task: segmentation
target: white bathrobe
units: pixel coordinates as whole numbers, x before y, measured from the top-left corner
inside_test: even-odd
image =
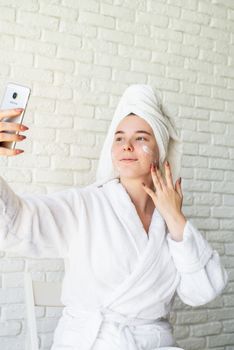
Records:
[[[134,206],[127,192],[118,179],[113,179],[101,185],[93,184],[83,188],[75,188],[47,195],[17,196],[1,177],[0,180],[0,250],[15,251],[20,255],[37,258],[52,257],[66,258],[66,268],[62,294],[62,301],[65,307],[55,332],[52,350],[135,350],[176,349],[170,325],[164,318],[170,311],[175,291],[184,303],[194,306],[205,304],[221,293],[227,281],[227,274],[220,263],[219,255],[214,251],[196,228],[188,220],[185,224],[183,241],[177,242],[171,239],[160,213],[155,208],[148,234],[145,230]]]

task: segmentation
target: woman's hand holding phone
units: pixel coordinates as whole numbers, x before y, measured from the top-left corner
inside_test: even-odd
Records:
[[[23,150],[19,149],[10,149],[6,147],[7,142],[12,142],[14,141],[18,142],[23,140],[27,137],[25,135],[21,135],[18,133],[28,130],[28,127],[22,124],[6,121],[3,120],[6,118],[13,118],[18,116],[22,113],[23,109],[21,108],[17,108],[19,109],[0,110],[0,156],[14,156],[24,152]]]

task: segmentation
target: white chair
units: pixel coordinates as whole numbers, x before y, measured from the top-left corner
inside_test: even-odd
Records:
[[[24,274],[25,298],[26,307],[27,325],[27,331],[26,346],[27,350],[39,350],[39,345],[37,327],[36,321],[35,306],[64,307],[60,300],[61,294],[61,282],[41,282],[32,280],[31,273],[26,266],[26,270]]]

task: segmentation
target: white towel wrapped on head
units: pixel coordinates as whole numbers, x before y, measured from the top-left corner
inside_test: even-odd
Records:
[[[97,181],[105,181],[115,177],[114,169],[111,156],[111,149],[114,138],[114,134],[118,125],[123,118],[130,114],[134,114],[144,119],[151,127],[154,133],[159,149],[159,165],[161,167],[166,158],[169,161],[172,171],[173,180],[175,181],[179,178],[181,163],[181,153],[182,143],[176,131],[172,117],[166,107],[163,103],[159,93],[156,89],[149,85],[143,84],[133,84],[128,87],[123,94],[116,109],[106,137],[101,153],[96,176]]]

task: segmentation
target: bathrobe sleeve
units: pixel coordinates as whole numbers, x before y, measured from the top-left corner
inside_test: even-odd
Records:
[[[52,257],[66,257],[68,253],[69,245],[74,235],[76,234],[78,225],[77,216],[79,212],[79,197],[75,189],[67,190],[47,195],[36,195],[20,196],[16,195],[4,179],[0,177],[0,250],[16,253],[18,255],[37,258]]]
[[[227,273],[221,264],[219,254],[214,250],[211,247],[199,231],[194,227],[190,221],[187,221],[184,230],[183,240],[179,242],[172,239],[170,233],[168,233],[167,238],[169,249],[173,259],[176,268],[180,275],[180,281],[177,288],[177,292],[181,300],[185,303],[192,306],[197,306],[205,304],[211,301],[222,292],[227,283]]]

